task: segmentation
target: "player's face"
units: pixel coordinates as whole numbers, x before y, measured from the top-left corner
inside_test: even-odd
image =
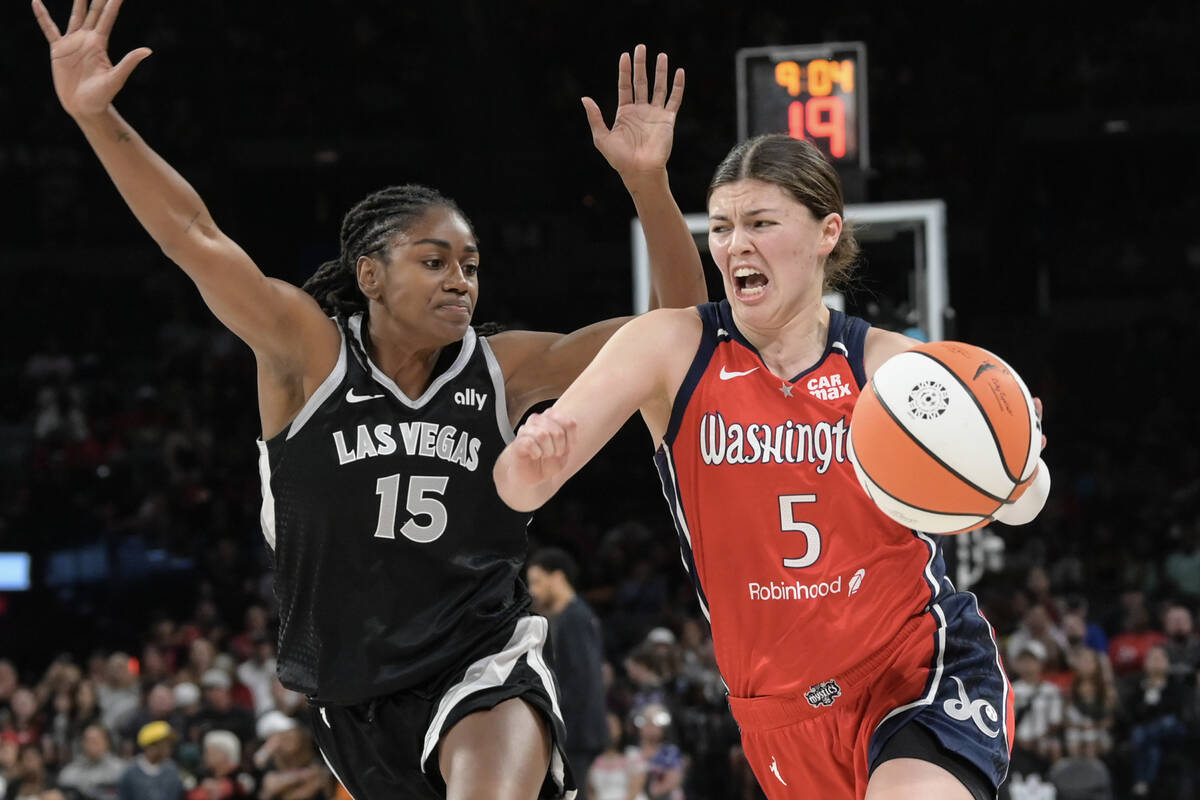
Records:
[[[820,302],[824,261],[840,237],[841,219],[836,213],[820,219],[779,185],[753,179],[746,179],[718,187],[709,199],[709,246],[714,260],[721,273],[727,297],[741,315],[765,323],[771,320],[786,321],[805,303]]]
[[[429,210],[404,233],[395,237],[386,252],[386,267],[381,270],[368,269],[367,279],[378,282],[363,289],[384,306],[385,312],[407,329],[415,329],[427,334],[434,344],[443,345],[460,340],[469,326],[478,297],[479,248],[471,229],[463,218],[451,209],[439,207]],[[360,265],[360,285],[364,279],[364,270]]]

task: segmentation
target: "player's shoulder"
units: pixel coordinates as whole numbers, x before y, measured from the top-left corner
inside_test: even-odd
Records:
[[[864,344],[864,369],[868,379],[885,362],[893,356],[919,345],[919,341],[899,333],[872,326],[867,331]]]

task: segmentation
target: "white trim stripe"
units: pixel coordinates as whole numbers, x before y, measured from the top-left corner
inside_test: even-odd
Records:
[[[547,638],[548,624],[545,618],[531,615],[518,619],[511,637],[501,651],[477,660],[468,667],[461,681],[448,689],[439,701],[436,711],[426,731],[420,762],[423,772],[426,762],[437,746],[444,725],[454,707],[472,694],[504,685],[520,657],[531,651],[539,651]]]
[[[478,345],[484,355],[489,372],[491,376],[496,400],[495,405],[497,421],[500,432],[506,443],[511,443],[515,436],[509,417],[505,389],[505,381],[501,367],[490,345],[485,338],[478,338]]]
[[[474,351],[477,339],[473,328],[468,327],[463,339],[460,351],[455,360],[447,370],[435,379],[421,396],[415,400],[408,397],[389,376],[385,373],[367,356],[367,366],[375,380],[394,395],[396,399],[410,408],[415,409],[423,407],[441,387],[454,378],[462,371]],[[362,341],[361,330],[362,314],[357,314],[348,319],[348,326],[366,355],[366,348]]]
[[[334,392],[346,374],[348,344],[345,339],[340,327],[335,324],[338,330],[341,342],[338,360],[329,375],[325,378],[289,425],[285,440],[289,440],[295,436],[318,409]]]
[[[671,486],[671,491],[668,495],[667,482],[663,482],[663,494],[676,520],[678,529],[684,536],[687,542],[688,552],[687,556],[691,557],[694,565],[695,558],[692,538],[682,508],[682,498],[670,448],[664,440],[661,445],[669,475],[669,482]],[[697,587],[697,598],[702,611],[711,625],[711,618],[706,599],[699,589],[701,583],[699,573],[693,573],[693,578]],[[693,572],[681,550],[681,559],[687,572]]]
[[[356,800],[344,781],[340,777],[323,750],[318,746],[317,748],[323,759],[330,771],[350,796],[352,800]]]
[[[935,672],[928,693],[921,698],[892,710],[877,724],[875,731],[879,730],[882,725],[895,715],[916,707],[930,705],[933,701],[937,694],[944,669],[944,661],[947,623],[944,613],[939,604],[935,604],[930,607],[936,614],[940,623],[936,632],[937,642],[937,655]]]
[[[550,698],[554,714],[561,720],[562,716],[557,695],[556,684],[549,668],[544,661],[542,646],[540,645],[528,652],[526,658],[529,665],[540,677]],[[562,750],[562,743],[558,741],[555,735],[555,744],[551,755],[550,774],[558,789],[563,795],[564,800],[574,800],[577,794],[575,790],[567,791],[565,785],[565,755]],[[581,778],[576,778],[577,785]]]
[[[993,628],[981,611],[978,604],[978,599],[974,593],[966,592],[974,601],[975,611],[988,630],[989,636],[996,654],[995,661],[997,668],[997,674],[1002,686],[1002,693],[1000,713],[1001,717],[1001,728],[1003,732],[1005,743],[1011,752],[1007,727],[1007,708],[1009,689],[1009,682],[1002,666],[999,647],[994,634]],[[1006,762],[1004,775],[1001,779],[1001,783],[1007,778],[1010,762]]]
[[[261,438],[257,440],[259,452],[258,464],[262,489],[262,501],[260,511],[260,527],[269,547],[274,551],[276,542],[276,524],[273,494],[270,481],[271,477],[269,455],[266,443]]]

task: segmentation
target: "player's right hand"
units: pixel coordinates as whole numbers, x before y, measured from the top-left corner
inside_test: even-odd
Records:
[[[520,484],[529,485],[539,484],[558,475],[565,465],[575,438],[576,421],[550,407],[546,412],[531,414],[518,431],[514,440],[509,446],[512,458],[509,468],[511,476]]]
[[[131,51],[117,65],[113,66],[107,54],[108,38],[123,0],[92,0],[89,7],[87,0],[74,0],[65,33],[60,32],[41,0],[32,0],[33,12],[49,44],[54,86],[62,107],[75,118],[103,113],[128,79],[135,67],[152,53],[146,46]]]

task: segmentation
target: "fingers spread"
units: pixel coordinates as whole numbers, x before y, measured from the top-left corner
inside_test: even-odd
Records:
[[[641,103],[648,102],[649,97],[646,67],[646,49],[644,45],[640,44],[635,47],[633,59],[633,74],[634,102]]]
[[[146,58],[153,52],[149,48],[143,47],[130,52],[113,68],[119,80],[119,86],[123,86],[128,79],[133,70]]]
[[[52,44],[58,40],[61,36],[60,32],[42,3],[41,0],[33,0],[32,6],[35,17],[48,42]]]
[[[97,32],[106,36],[110,33],[123,0],[107,0],[96,26]]]
[[[632,74],[631,70],[629,53],[621,53],[619,60],[618,79],[618,105],[625,105],[633,102]]]
[[[594,142],[595,141],[610,131],[604,121],[602,113],[598,106],[592,98],[588,97],[582,97],[581,101],[584,107],[588,122],[591,129]]]
[[[86,13],[87,7],[86,0],[74,0],[66,31],[67,34],[72,33],[80,28],[83,23]]]
[[[674,80],[670,96],[668,97],[665,108],[672,113],[678,112],[681,105],[685,83],[685,74],[683,68],[678,68],[675,73]]]
[[[84,29],[94,29],[106,4],[106,0],[93,0],[84,20],[82,27]]]
[[[666,85],[668,74],[668,56],[664,53],[660,53],[656,60],[653,94],[651,102],[655,105],[663,105],[666,99],[667,93]]]

